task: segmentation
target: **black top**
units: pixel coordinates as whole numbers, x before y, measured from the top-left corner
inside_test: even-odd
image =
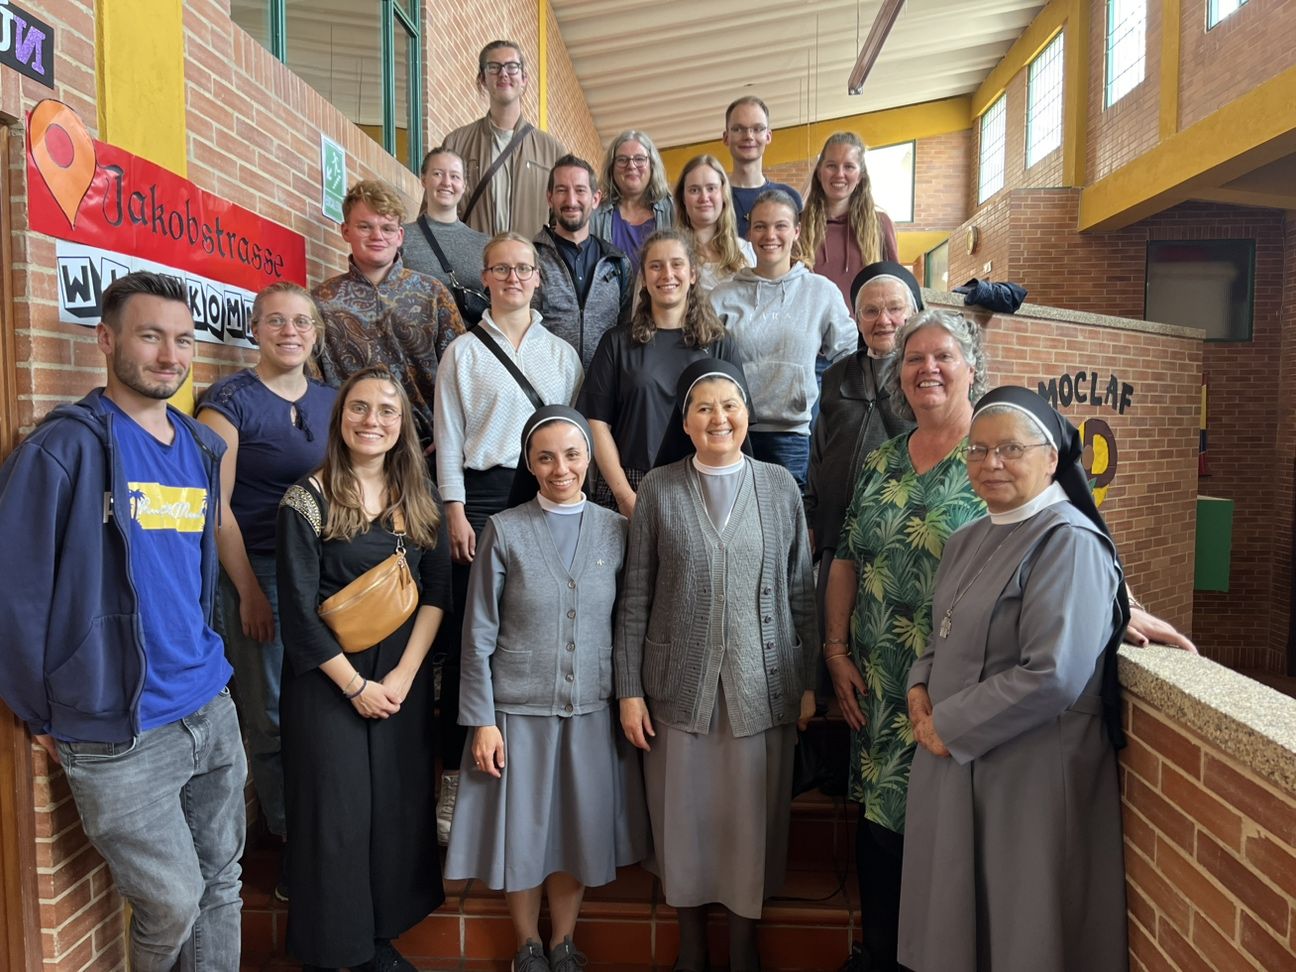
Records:
[[[600,258],[601,250],[592,234],[579,244],[574,243],[550,229],[548,231],[554,240],[558,252],[572,274],[574,284],[579,303],[583,307],[588,296],[594,273]]]
[[[651,469],[676,401],[676,384],[682,371],[695,360],[711,357],[740,365],[740,356],[731,338],[722,338],[709,349],[690,348],[685,343],[683,330],[656,330],[648,344],[633,343],[629,325],[620,325],[605,333],[593,357],[577,403],[579,409],[587,418],[607,423],[611,428],[623,468],[645,471]]]

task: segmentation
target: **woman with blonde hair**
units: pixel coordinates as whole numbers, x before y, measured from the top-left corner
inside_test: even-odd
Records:
[[[755,254],[751,244],[738,234],[733,199],[728,176],[719,160],[704,153],[691,159],[685,165],[676,184],[674,195],[677,226],[692,232],[699,252],[699,286],[704,295],[709,293],[719,282],[756,263]]]
[[[888,216],[876,208],[865,163],[865,144],[855,133],[843,131],[830,135],[818,157],[802,216],[801,254],[810,268],[833,281],[849,303],[851,283],[863,267],[881,261],[899,261],[894,224]]]
[[[645,132],[627,129],[616,137],[606,153],[601,180],[604,192],[603,200],[590,219],[590,233],[607,241],[627,255],[636,264],[643,243],[654,231],[671,227],[674,221],[675,210],[661,157],[655,145]]]
[[[431,682],[424,663],[450,601],[449,545],[437,496],[429,482],[408,395],[386,366],[369,366],[344,382],[329,425],[323,466],[288,489],[279,508],[277,523],[277,575],[285,655],[281,708],[287,818],[291,835],[288,949],[307,969],[351,967],[414,971],[390,943],[444,901],[433,815],[435,754]],[[375,619],[362,639],[374,642],[357,650],[356,639],[341,639],[319,614],[322,605],[378,565],[401,552],[418,594],[416,607],[391,630],[381,631]]]

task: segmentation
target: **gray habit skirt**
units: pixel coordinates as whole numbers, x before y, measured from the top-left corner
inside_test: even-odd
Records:
[[[496,723],[504,739],[506,764],[500,780],[474,768],[471,756],[472,732],[467,740],[444,874],[449,879],[478,879],[494,890],[521,891],[537,887],[552,873],[569,873],[586,886],[599,886],[615,880],[617,868],[642,861],[649,851],[649,832],[638,752],[625,740],[608,707],[595,712],[569,717],[516,715],[496,711]]]
[[[723,688],[719,689],[708,733],[698,735],[657,723],[651,751],[644,754],[644,773],[654,851],[645,866],[660,878],[667,902],[674,907],[692,907],[717,902],[743,918],[760,919],[764,900],[781,891],[785,877],[790,817],[790,795],[796,733],[795,725],[778,726],[756,735],[738,738],[731,734]]]

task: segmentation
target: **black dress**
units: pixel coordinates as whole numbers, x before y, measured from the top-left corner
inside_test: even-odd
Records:
[[[429,666],[423,665],[398,713],[386,719],[363,719],[319,667],[341,649],[317,614],[318,603],[394,552],[395,537],[379,525],[349,542],[321,540],[317,530],[328,514],[325,501],[306,479],[290,489],[279,509],[277,543],[281,625],[285,654],[280,709],[287,821],[290,837],[288,950],[301,962],[329,967],[357,966],[372,958],[376,938],[395,938],[435,910],[444,900],[434,820],[434,727]],[[449,544],[444,519],[436,547],[426,551],[406,542],[407,560],[420,588],[419,603],[448,610],[450,598]],[[397,665],[408,641],[417,612],[397,631],[371,648],[348,657],[362,677],[378,681]]]

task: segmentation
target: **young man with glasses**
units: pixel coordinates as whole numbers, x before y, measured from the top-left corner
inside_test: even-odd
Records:
[[[570,343],[580,356],[582,367],[587,368],[605,331],[629,319],[635,273],[627,256],[605,239],[591,233],[591,214],[600,202],[599,182],[590,163],[573,155],[566,155],[558,160],[549,177],[547,200],[555,216],[554,226],[543,228],[534,239],[542,282],[534,300],[547,329]]]
[[[528,83],[527,67],[517,44],[507,40],[493,40],[479,53],[478,87],[490,98],[487,116],[451,132],[445,139],[445,147],[463,158],[465,170],[465,192],[461,206],[461,219],[474,229],[489,235],[511,230],[531,239],[549,220],[545,186],[555,161],[567,151],[560,142],[531,125],[522,116],[522,99]],[[503,158],[480,193],[477,187],[494,163]]]
[[[413,406],[415,423],[424,450],[430,453],[433,442],[433,401],[438,362],[452,340],[465,330],[451,292],[435,278],[404,268],[402,260],[404,205],[395,188],[377,180],[364,180],[352,185],[343,201],[342,237],[352,248],[347,272],[325,280],[312,291],[325,324],[319,363],[325,382],[336,387],[354,373],[370,365],[385,364],[400,377]]]
[[[733,163],[730,179],[738,234],[743,240],[748,238],[750,212],[758,196],[766,190],[777,189],[787,193],[801,211],[803,201],[797,190],[785,184],[767,180],[763,172],[763,156],[772,139],[767,105],[759,98],[754,96],[744,96],[731,103],[726,111],[725,124],[722,140],[729,149]]]

